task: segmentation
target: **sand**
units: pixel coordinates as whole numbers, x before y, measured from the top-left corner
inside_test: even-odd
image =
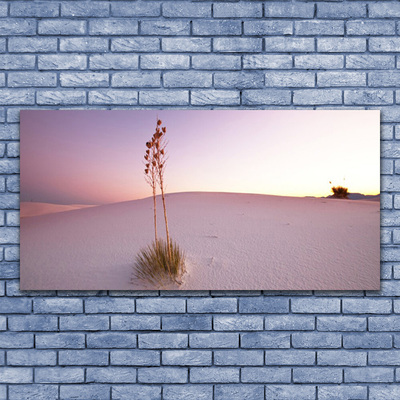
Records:
[[[250,194],[193,192],[166,195],[171,236],[185,251],[187,259],[187,272],[180,290],[380,290],[380,204],[376,201],[303,198]],[[30,217],[21,218],[21,289],[97,290],[123,290],[156,289],[131,280],[133,263],[138,250],[153,240],[153,223],[152,198]],[[160,233],[163,228],[161,201],[158,197]]]
[[[80,205],[82,204],[66,205],[56,204],[36,202],[20,202],[20,217],[22,218],[42,215],[54,213],[79,209],[83,208],[92,207],[92,205]]]

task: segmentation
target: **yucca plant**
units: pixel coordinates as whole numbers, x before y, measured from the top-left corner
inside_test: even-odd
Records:
[[[158,287],[164,287],[172,283],[182,284],[181,283],[180,279],[184,272],[185,268],[185,257],[183,253],[175,243],[171,243],[168,247],[167,242],[159,238],[158,242],[152,242],[152,244],[140,251],[135,260],[135,268],[134,277],[144,283],[149,283]]]
[[[347,188],[340,186],[335,186],[331,188],[331,189],[333,193],[333,197],[335,198],[342,199],[347,199],[348,197],[348,188]]]
[[[184,265],[185,259],[183,252],[179,249],[178,245],[172,242],[170,237],[168,224],[165,195],[164,174],[167,159],[166,154],[166,147],[167,143],[165,139],[166,127],[162,127],[162,121],[157,118],[155,133],[153,135],[150,141],[146,142],[145,165],[145,179],[152,188],[153,194],[154,222],[155,232],[155,240],[148,247],[141,249],[135,260],[134,269],[134,278],[158,286],[162,287],[169,283],[176,283],[181,284],[181,278],[185,269]],[[159,239],[157,232],[156,194],[157,184],[159,185],[161,192],[163,207],[166,232],[166,241]]]

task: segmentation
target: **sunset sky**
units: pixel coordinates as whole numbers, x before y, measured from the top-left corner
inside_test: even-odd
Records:
[[[346,185],[351,193],[378,194],[380,190],[380,178],[379,111],[310,111],[306,110],[286,111],[209,110],[205,111],[172,110],[70,111],[44,110],[21,110],[21,200],[62,204],[104,204],[148,197],[153,193],[144,178],[143,156],[146,148],[144,143],[153,135],[158,115],[167,129],[169,159],[165,174],[167,192],[206,191],[252,193],[292,196],[326,196],[330,194],[330,181],[336,185]]]

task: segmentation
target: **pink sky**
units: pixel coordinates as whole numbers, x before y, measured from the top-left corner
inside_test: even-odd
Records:
[[[330,183],[347,186],[350,192],[377,194],[380,189],[379,111],[318,111],[298,110],[294,111],[214,110],[197,111],[187,110],[67,110],[21,110],[21,200],[65,204],[102,204],[129,200],[151,196],[151,188],[145,183],[142,163],[146,142],[153,134],[157,116],[162,120],[167,129],[169,159],[166,171],[167,192],[203,191],[254,193],[293,196],[325,196],[330,194]]]

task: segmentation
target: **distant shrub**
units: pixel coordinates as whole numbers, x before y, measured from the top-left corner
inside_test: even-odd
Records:
[[[135,260],[134,269],[134,278],[135,278],[145,283],[147,282],[161,288],[169,284],[174,283],[181,284],[182,275],[185,271],[185,256],[176,243],[170,241],[170,246],[168,246],[166,241],[159,239],[158,242],[153,241],[152,244],[143,249],[141,249]]]
[[[340,186],[335,186],[331,188],[331,189],[333,193],[333,197],[335,198],[342,199],[347,199],[348,197],[348,188],[347,188]]]

